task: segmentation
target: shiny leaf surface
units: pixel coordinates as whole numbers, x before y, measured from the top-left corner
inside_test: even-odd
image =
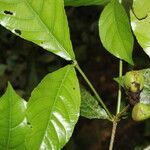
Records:
[[[17,95],[9,83],[7,90],[4,95],[0,98],[0,149],[3,150],[7,150],[11,149],[16,150],[25,150],[25,140],[26,134],[28,130],[27,123],[25,117],[25,101]]]
[[[85,117],[89,119],[107,119],[108,117],[108,116],[105,110],[100,106],[95,98],[82,86],[81,87],[81,109],[80,107],[81,111],[80,109],[81,113],[81,116]]]
[[[122,59],[126,61],[131,64],[133,64],[132,56],[133,46],[133,37],[131,31],[129,22],[128,17],[122,5],[116,0],[112,0],[104,9],[100,17],[99,24],[99,32],[101,41],[104,47],[112,54],[118,58]]]
[[[149,29],[150,23],[150,1],[148,0],[135,0],[137,1],[133,1],[133,5],[132,8],[133,8],[130,14],[131,18],[131,23],[132,29],[139,43],[142,47],[148,56],[150,57],[150,27]]]
[[[78,119],[80,110],[80,95],[79,86],[75,71],[73,65],[69,65],[53,73],[47,75],[41,82],[34,90],[32,93],[31,97],[29,100],[27,110],[27,117],[33,129],[27,141],[27,149],[32,150],[30,149],[36,150],[41,149],[54,150],[58,150],[62,148],[66,143],[69,139],[72,134],[74,127]]]
[[[109,2],[111,0],[64,0],[66,6],[84,6],[97,5],[103,5]]]
[[[69,60],[74,59],[74,55],[70,39],[68,25],[65,12],[64,9],[64,1],[62,0],[29,0],[22,0],[24,1],[16,0],[0,0],[0,24],[19,36],[25,39],[33,42],[37,44],[47,50],[67,60]]]

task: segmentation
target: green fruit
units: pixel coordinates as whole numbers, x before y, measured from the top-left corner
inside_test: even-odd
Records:
[[[138,71],[129,71],[131,72],[127,72],[125,75],[124,80],[124,85],[126,89],[130,91],[136,93],[134,92],[138,92],[142,90],[144,86],[144,78],[142,74],[143,73],[141,73]]]
[[[133,108],[132,113],[132,117],[134,121],[140,121],[150,118],[150,104],[137,103]]]

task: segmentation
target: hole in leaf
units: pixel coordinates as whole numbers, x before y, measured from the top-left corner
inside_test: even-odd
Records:
[[[30,125],[30,122],[27,122],[28,125]]]
[[[17,29],[13,30],[18,34],[21,35],[21,30]]]
[[[5,10],[4,13],[8,15],[13,15],[13,12]]]
[[[74,64],[73,60],[71,60],[67,62],[69,63],[67,64],[72,64],[70,65]]]
[[[27,124],[31,129],[32,127],[32,126],[30,122],[27,122]]]

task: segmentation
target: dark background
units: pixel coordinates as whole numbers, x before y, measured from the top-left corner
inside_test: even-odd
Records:
[[[104,100],[107,105],[115,114],[117,93],[118,85],[113,81],[113,77],[118,77],[118,60],[104,49],[99,39],[98,32],[98,21],[99,15],[102,9],[101,7],[93,7],[83,7],[75,8],[69,7],[66,9],[69,22],[70,30],[71,34],[71,38],[76,56],[79,63],[81,67],[84,71],[99,93]],[[14,35],[2,27],[0,25],[0,93],[2,96],[9,80],[13,86],[18,93],[27,100],[31,93],[33,89],[47,73],[52,72],[60,68],[68,63],[62,59],[46,51],[32,43],[24,40]],[[111,132],[112,123],[102,120],[89,120],[81,117],[75,129],[73,136],[70,141],[64,149],[67,150],[103,150],[108,149]],[[121,122],[118,127],[114,148],[116,150],[134,150],[134,148],[138,146],[139,150],[144,149],[141,147],[150,144],[150,125],[148,126],[149,121],[148,123],[143,122],[139,123],[135,122],[130,119],[126,119]],[[135,40],[134,52],[133,56],[135,64],[134,68],[126,63],[124,63],[124,72],[134,69],[141,69],[150,67],[150,63],[149,59]],[[78,75],[81,83],[87,86],[80,75]],[[123,99],[125,102],[125,97]]]

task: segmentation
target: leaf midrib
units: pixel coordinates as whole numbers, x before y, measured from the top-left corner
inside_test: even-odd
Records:
[[[44,135],[43,134],[42,142],[44,140],[48,127],[50,121],[52,117],[53,110],[56,104],[57,99],[59,94],[64,82],[65,82],[67,76],[71,68],[72,67],[68,67],[68,68],[64,75],[63,74],[63,78],[57,91],[58,91],[56,94],[55,99],[54,97],[54,101],[51,108],[52,108],[50,112],[50,116],[47,122],[47,124]],[[41,141],[40,148],[42,143]],[[57,133],[56,132],[56,134],[57,134]],[[59,141],[59,138],[58,139]]]
[[[12,122],[11,117],[11,106],[12,106],[11,102],[12,92],[10,91],[10,87],[9,89],[9,95],[8,93],[9,99],[8,97],[9,101],[9,117],[8,128],[9,126],[8,133],[7,143],[6,146],[7,146],[6,149],[9,150],[10,137],[11,127],[11,120]]]
[[[41,24],[50,35],[54,41],[57,41],[55,42],[59,45],[57,46],[63,49],[63,50],[69,57],[71,60],[71,57],[67,50],[61,45],[63,44],[60,44],[59,40],[55,37],[57,36],[53,36],[55,35],[51,32],[50,31],[48,27],[44,22],[42,18],[40,18],[40,16],[38,14],[30,4],[28,1],[29,0],[24,0],[24,1],[34,14],[37,18]]]
[[[114,3],[112,3],[113,7],[113,11],[114,9],[113,13],[114,17],[114,21],[116,25],[115,27],[118,34],[116,35],[118,35],[120,40],[123,45],[124,49],[124,53],[125,52],[127,57],[130,58],[127,53],[126,50],[125,45],[122,39],[119,31],[121,31],[119,29],[121,28],[118,26],[118,22],[116,20],[116,7]],[[117,29],[117,27],[118,27],[118,28]]]

